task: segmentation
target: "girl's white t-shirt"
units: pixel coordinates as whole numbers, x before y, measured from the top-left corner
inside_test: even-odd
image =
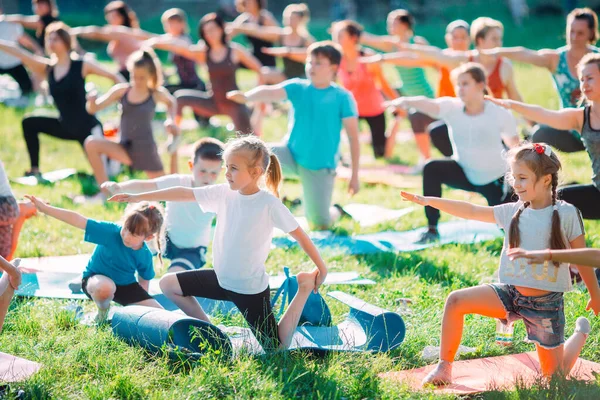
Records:
[[[516,120],[509,111],[488,101],[484,102],[484,111],[477,115],[467,115],[464,111],[465,104],[459,99],[446,97],[434,100],[439,106],[440,110],[437,116],[446,122],[453,151],[452,158],[461,166],[470,182],[475,185],[486,185],[496,180],[504,175],[508,168],[504,155],[505,148],[502,141],[511,139],[518,136]]]
[[[251,195],[242,195],[237,191],[231,190],[228,184],[222,184],[193,189],[196,200],[202,209],[206,212],[217,213],[217,222],[212,247],[214,269],[221,287],[234,292],[244,294],[255,294],[266,290],[269,284],[269,278],[266,272],[265,263],[271,247],[273,228],[277,228],[286,233],[293,231],[299,227],[298,222],[281,201],[270,193],[263,190]]]
[[[504,245],[502,251],[498,273],[498,281],[502,283],[555,292],[565,292],[571,290],[571,281],[568,263],[562,263],[557,267],[551,262],[539,264],[528,264],[528,260],[522,259],[510,260],[507,254],[509,247],[509,239],[508,234],[512,218],[523,204],[520,200],[519,202],[494,206],[493,210],[495,219],[499,227],[505,231]],[[525,208],[519,219],[520,241],[520,247],[529,251],[549,249],[550,245],[553,206],[542,209]],[[581,216],[576,207],[563,201],[558,201],[557,204],[560,220],[562,235],[568,247],[570,242],[585,233]]]

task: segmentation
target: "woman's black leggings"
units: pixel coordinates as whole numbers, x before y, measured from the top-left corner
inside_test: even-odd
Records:
[[[449,136],[448,128],[446,124],[443,120],[438,120],[428,125],[427,130],[431,138],[431,141],[433,144],[444,156],[449,157],[453,155],[453,151],[451,142]]]
[[[558,150],[570,153],[575,152],[584,151],[585,147],[578,133],[574,131],[563,130],[559,130],[546,125],[537,124],[534,128],[533,127],[531,141],[534,143],[545,143],[550,145]]]
[[[40,148],[39,141],[39,134],[43,133],[61,139],[78,141],[82,147],[86,138],[91,134],[93,129],[89,131],[76,129],[77,133],[73,133],[71,129],[67,129],[59,119],[50,117],[34,116],[23,118],[22,124],[23,132],[30,158],[32,168],[39,168],[39,152]],[[100,132],[103,130],[100,127]]]
[[[584,185],[578,184],[576,185],[571,185],[560,188],[559,187],[558,198],[572,204],[579,209],[584,219],[591,219],[596,220],[600,219],[600,191],[593,184]]]
[[[28,95],[33,91],[33,87],[32,82],[24,66],[21,64],[15,67],[6,69],[0,68],[0,75],[7,74],[11,76],[18,84],[23,95]]]
[[[501,204],[510,201],[512,194],[505,194],[504,189],[504,176],[486,185],[475,185],[470,182],[466,176],[463,169],[456,161],[449,159],[439,159],[430,161],[424,166],[423,175],[423,192],[424,196],[442,197],[442,185],[444,184],[453,188],[478,193],[485,197],[490,206]],[[425,212],[429,227],[437,226],[440,216],[439,210],[431,207],[425,207]]]
[[[366,121],[369,126],[371,134],[373,151],[376,158],[380,158],[384,156],[386,142],[386,138],[385,134],[386,126],[385,113],[380,114],[375,116],[367,117],[360,116],[359,118]]]

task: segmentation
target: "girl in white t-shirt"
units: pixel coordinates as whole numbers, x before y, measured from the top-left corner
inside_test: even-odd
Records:
[[[582,316],[577,320],[575,332],[565,344],[564,337],[565,316],[564,312],[563,293],[572,289],[568,264],[559,262],[531,264],[522,259],[510,260],[508,250],[520,247],[526,250],[585,248],[584,230],[580,214],[574,206],[557,199],[558,173],[561,167],[560,161],[548,146],[541,144],[525,144],[509,152],[510,172],[508,176],[520,201],[491,207],[474,205],[467,202],[420,196],[402,192],[403,198],[421,205],[432,207],[459,217],[498,224],[506,233],[498,273],[498,283],[473,287],[452,292],[446,301],[442,323],[440,363],[422,382],[438,385],[452,382],[452,363],[461,340],[465,314],[476,314],[498,319],[507,324],[522,318],[527,330],[527,340],[536,344],[542,372],[546,377],[559,371],[567,375],[577,359],[590,331],[589,321]],[[587,307],[597,314],[600,310],[600,289],[593,270],[589,268],[579,268],[579,272],[589,290],[590,300]]]
[[[303,309],[311,290],[316,291],[325,279],[327,268],[315,246],[290,212],[278,198],[278,189],[282,176],[279,161],[260,139],[253,136],[246,136],[229,141],[224,154],[227,184],[215,185],[194,188],[177,187],[138,194],[119,194],[112,197],[110,201],[135,202],[151,199],[163,201],[197,201],[204,212],[214,212],[217,216],[217,223],[213,241],[213,269],[188,271],[165,275],[160,282],[162,292],[188,315],[205,321],[209,320],[194,296],[233,301],[246,319],[253,332],[266,351],[289,346]],[[297,275],[299,290],[278,325],[271,310],[269,282],[265,264],[271,245],[273,228],[277,228],[291,235],[317,266],[311,273],[302,272]],[[270,193],[260,189],[259,182],[264,174]]]
[[[436,118],[444,120],[448,127],[453,153],[451,158],[431,160],[423,168],[423,196],[441,197],[443,184],[454,188],[478,193],[484,196],[491,207],[510,200],[510,195],[505,189],[504,178],[507,168],[503,155],[505,145],[511,148],[519,144],[516,121],[509,111],[485,101],[486,87],[486,75],[483,67],[475,63],[467,63],[455,69],[452,73],[457,98],[445,97],[430,99],[423,96],[413,97],[401,97],[389,103],[396,107],[412,108]],[[439,210],[427,206],[425,210],[429,228],[416,243],[420,244],[440,240],[437,226],[440,216]]]

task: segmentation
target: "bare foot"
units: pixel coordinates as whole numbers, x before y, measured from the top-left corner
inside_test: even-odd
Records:
[[[297,275],[297,279],[299,288],[299,292],[308,292],[312,291],[315,287],[315,281],[318,270],[314,272],[302,272]]]
[[[33,216],[37,213],[37,209],[35,205],[32,202],[28,201],[22,201],[24,202],[19,202],[19,210],[20,214],[19,217],[25,219],[27,219]]]
[[[432,384],[436,386],[441,386],[446,385],[451,383],[452,379],[452,364],[447,361],[441,360],[435,368],[423,379],[422,384],[424,386],[428,384]]]

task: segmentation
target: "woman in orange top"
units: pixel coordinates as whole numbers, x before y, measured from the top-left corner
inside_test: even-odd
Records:
[[[386,138],[385,134],[386,128],[384,98],[381,91],[391,100],[400,94],[390,86],[384,76],[380,65],[376,64],[365,65],[359,61],[361,57],[376,54],[371,50],[364,48],[358,43],[363,30],[359,23],[348,20],[335,23],[332,30],[332,38],[342,47],[343,55],[338,71],[338,76],[343,86],[352,93],[357,103],[359,118],[367,121],[371,131],[373,151],[376,158],[384,157],[386,145]]]

